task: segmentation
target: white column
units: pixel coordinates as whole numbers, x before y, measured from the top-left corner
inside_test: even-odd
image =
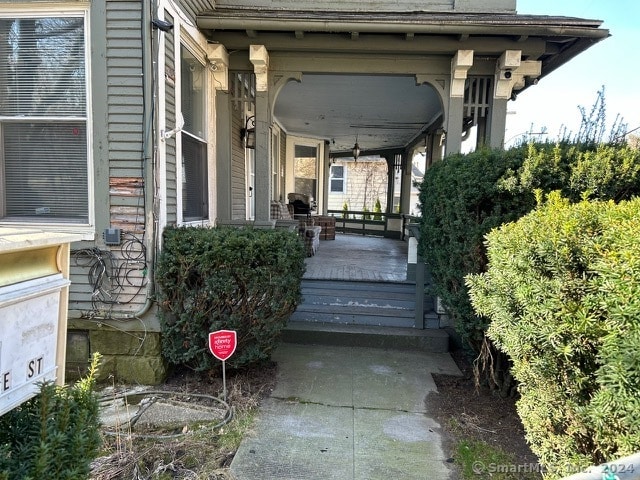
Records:
[[[445,150],[447,155],[460,152],[462,141],[463,110],[465,85],[469,68],[473,65],[473,60],[474,54],[473,50],[458,50],[454,56],[451,63],[451,77],[449,93],[449,99],[446,118],[446,129]]]
[[[255,160],[255,222],[267,221],[270,219],[271,181],[271,167],[269,145],[269,136],[270,116],[268,86],[268,73],[269,57],[266,48],[262,45],[250,45],[250,60],[254,67],[254,72],[256,76],[256,137]]]

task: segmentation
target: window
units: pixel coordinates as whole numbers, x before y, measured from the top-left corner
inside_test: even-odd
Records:
[[[346,193],[345,168],[346,167],[337,165],[332,165],[330,169],[330,193]]]
[[[295,144],[294,149],[294,183],[295,193],[300,193],[305,194],[313,199],[317,198],[317,147]]]
[[[0,219],[5,221],[65,224],[89,224],[89,200],[87,112],[86,49],[85,12],[70,12],[59,17],[36,14],[29,16],[7,17],[0,14],[0,118]]]
[[[187,48],[181,46],[181,109],[184,120],[183,130],[181,134],[182,142],[182,219],[186,222],[203,220],[208,218],[208,188],[207,145],[205,139],[205,129],[206,69]]]

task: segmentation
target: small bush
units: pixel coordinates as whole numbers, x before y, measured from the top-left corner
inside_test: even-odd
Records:
[[[382,208],[380,200],[380,198],[377,198],[375,203],[374,206],[373,213],[374,211],[373,220],[379,221],[382,221],[382,217],[381,212],[382,214]]]
[[[348,209],[349,210],[348,204],[346,201],[343,203],[342,210],[343,211],[342,216],[343,218],[348,219],[349,217]]]
[[[518,410],[533,450],[550,471],[550,478],[557,478],[589,465],[609,461],[639,451],[640,445],[640,199],[615,204],[611,202],[582,202],[572,206],[554,193],[548,203],[515,223],[504,226],[487,235],[489,265],[486,273],[470,276],[468,282],[473,305],[478,313],[491,319],[487,334],[513,361],[512,373],[519,382]]]
[[[267,360],[275,347],[279,335],[301,298],[300,284],[304,269],[304,247],[295,233],[282,230],[240,229],[224,228],[208,229],[192,227],[188,228],[167,228],[164,233],[164,247],[157,266],[158,298],[163,337],[163,354],[174,365],[185,365],[197,371],[219,368],[220,362],[213,357],[208,348],[208,333],[222,329],[237,330],[238,341],[236,353],[226,362],[231,368],[239,368]]]
[[[101,443],[99,428],[99,406],[94,391],[99,356],[95,354],[88,376],[69,388],[56,386],[51,383],[42,384],[38,395],[11,411],[0,417],[0,480],[75,480],[88,478],[90,469],[89,464],[97,456]]]

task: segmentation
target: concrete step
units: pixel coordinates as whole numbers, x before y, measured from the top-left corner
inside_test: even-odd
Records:
[[[406,327],[372,326],[368,325],[348,325],[332,323],[290,321],[282,334],[282,340],[287,343],[378,348],[415,350],[432,353],[444,353],[449,351],[449,336],[446,331],[439,329],[427,329],[423,330]]]

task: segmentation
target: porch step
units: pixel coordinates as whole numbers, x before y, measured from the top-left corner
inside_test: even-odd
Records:
[[[407,283],[364,282],[315,280],[303,280],[302,285],[303,300],[289,320],[295,322],[329,323],[407,328],[413,328],[415,321],[415,284]],[[425,313],[425,327],[430,328],[437,328],[437,316],[430,310]]]
[[[324,345],[379,348],[406,350],[417,350],[432,353],[445,353],[449,351],[449,336],[446,331],[439,329],[422,329],[391,327],[381,327],[362,325],[348,325],[332,323],[315,323],[290,321],[282,333],[282,341],[289,343]]]

